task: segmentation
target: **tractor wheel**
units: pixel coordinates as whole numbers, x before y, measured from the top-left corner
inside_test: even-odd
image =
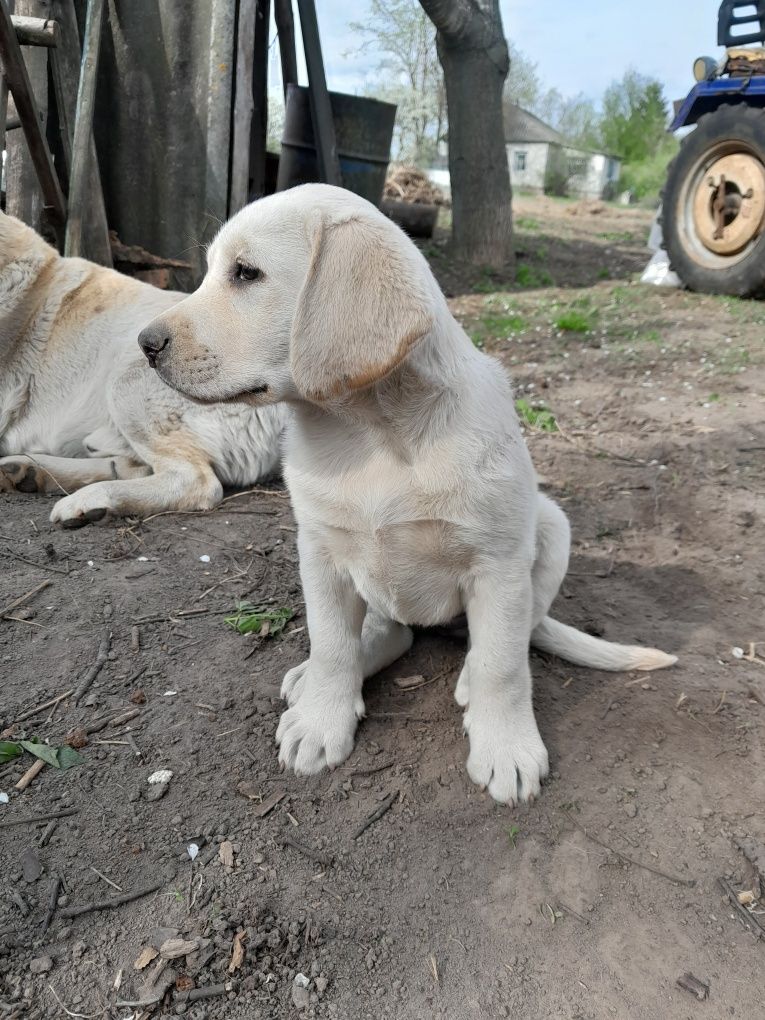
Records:
[[[695,129],[683,140],[679,153],[670,165],[662,199],[662,229],[671,267],[690,290],[739,296],[755,296],[765,292],[765,111],[740,103],[735,105],[727,104],[700,118]]]

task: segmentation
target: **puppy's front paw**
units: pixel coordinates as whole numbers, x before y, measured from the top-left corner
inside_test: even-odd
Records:
[[[353,749],[355,732],[358,720],[364,714],[364,705],[361,697],[334,698],[316,695],[304,689],[299,700],[282,714],[277,731],[276,741],[280,748],[279,761],[299,774],[310,775],[320,771],[324,768],[337,766],[345,760]]]
[[[280,693],[281,698],[286,701],[289,706],[293,706],[299,699],[303,691],[305,682],[305,677],[309,661],[308,659],[289,670],[284,676]]]
[[[549,768],[547,751],[540,737],[532,709],[518,713],[512,713],[504,706],[491,705],[468,709],[464,718],[464,727],[470,738],[470,752],[467,764],[468,774],[475,783],[486,788],[496,801],[512,805],[529,801],[540,794],[542,779],[547,776]]]

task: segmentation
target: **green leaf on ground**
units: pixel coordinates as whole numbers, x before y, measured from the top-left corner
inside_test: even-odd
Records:
[[[4,764],[21,755],[24,752],[19,743],[11,741],[0,741],[0,765]]]
[[[241,634],[253,633],[261,637],[274,637],[283,631],[287,623],[294,615],[294,610],[288,607],[256,606],[248,602],[239,602],[234,613],[225,617],[225,623]]]

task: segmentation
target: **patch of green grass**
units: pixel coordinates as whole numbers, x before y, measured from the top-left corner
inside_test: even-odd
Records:
[[[249,602],[243,601],[238,603],[234,613],[225,617],[225,623],[241,634],[253,633],[261,637],[274,637],[283,631],[287,623],[294,615],[294,610],[288,607],[278,607],[256,606]]]
[[[604,240],[612,242],[632,242],[634,239],[633,233],[626,231],[622,231],[620,232],[602,232],[597,236]]]
[[[602,280],[606,280],[611,278],[611,274],[609,270],[604,267],[599,270],[597,274],[597,278]]]
[[[520,829],[518,825],[514,824],[507,828],[506,830],[509,842],[512,849],[516,849],[517,845],[517,839],[520,834]]]
[[[518,398],[515,402],[515,407],[519,417],[522,422],[531,428],[542,431],[553,433],[559,431],[556,419],[553,413],[548,409],[544,407],[533,408],[524,398]]]
[[[524,217],[522,216],[515,219],[515,225],[518,229],[531,231],[538,230],[540,226],[539,222],[531,217]]]
[[[515,276],[516,282],[519,286],[532,288],[552,285],[554,281],[550,274],[545,270],[536,268],[525,263],[519,263],[516,267],[516,272]]]
[[[570,309],[558,317],[555,321],[555,325],[557,329],[565,332],[573,332],[582,333],[590,331],[594,328],[593,316],[584,313],[575,309]]]
[[[650,343],[659,344],[662,342],[662,337],[658,330],[653,329],[642,332],[635,338]]]
[[[525,330],[529,325],[521,314],[511,312],[504,315],[488,315],[483,317],[482,322],[483,327],[490,333],[498,337],[505,337],[511,333]]]
[[[714,402],[718,402],[720,399],[720,395],[715,392],[709,395],[706,402],[710,403]]]

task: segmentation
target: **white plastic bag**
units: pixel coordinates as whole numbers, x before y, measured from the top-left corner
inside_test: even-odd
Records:
[[[675,288],[680,288],[682,284],[676,273],[670,269],[668,253],[663,249],[663,235],[660,221],[661,205],[654,218],[648,238],[648,247],[653,254],[641,277],[641,282],[654,285]]]

